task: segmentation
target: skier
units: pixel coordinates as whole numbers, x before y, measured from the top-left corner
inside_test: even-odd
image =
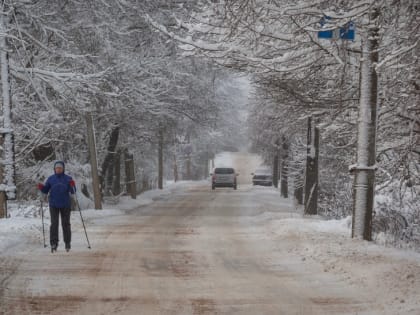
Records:
[[[51,222],[50,231],[50,237],[51,253],[57,250],[59,238],[59,215],[61,215],[61,221],[66,252],[68,252],[71,247],[71,227],[70,223],[71,201],[70,195],[75,193],[75,183],[71,176],[65,175],[65,165],[63,161],[56,161],[54,164],[54,174],[50,176],[44,184],[40,183],[37,186],[40,191],[45,194],[49,194],[49,201]]]

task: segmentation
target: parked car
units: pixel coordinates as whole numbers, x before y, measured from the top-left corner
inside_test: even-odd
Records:
[[[214,173],[209,174],[212,176],[212,187],[213,191],[216,187],[233,187],[236,191],[237,187],[237,182],[236,177],[240,174],[236,174],[234,168],[222,167],[218,168],[215,168],[213,172]]]
[[[253,175],[252,179],[253,185],[259,185],[268,186],[272,186],[273,182],[273,178],[270,170],[268,169],[257,169],[254,174],[253,172],[251,175]]]

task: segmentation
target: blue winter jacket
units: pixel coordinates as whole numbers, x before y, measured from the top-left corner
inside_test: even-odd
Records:
[[[74,194],[76,188],[70,186],[70,182],[72,179],[72,177],[65,174],[63,168],[63,173],[59,174],[55,174],[49,177],[46,182],[42,190],[41,189],[42,193],[49,194],[49,203],[50,207],[57,208],[62,208],[71,209],[71,203],[70,194]],[[65,164],[60,161],[63,165]]]

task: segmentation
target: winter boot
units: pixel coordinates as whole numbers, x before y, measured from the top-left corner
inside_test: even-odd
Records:
[[[69,252],[71,248],[71,246],[69,243],[65,245],[65,248],[67,252]]]
[[[53,253],[57,251],[57,244],[53,244],[52,246],[51,244],[51,253]]]

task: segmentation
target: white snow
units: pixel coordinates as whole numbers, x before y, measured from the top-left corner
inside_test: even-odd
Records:
[[[319,266],[324,272],[333,274],[356,291],[361,285],[370,292],[368,299],[386,301],[383,312],[374,310],[371,314],[416,314],[420,301],[415,299],[415,291],[419,289],[418,275],[420,271],[420,254],[410,251],[384,247],[373,242],[351,239],[351,216],[341,220],[326,220],[316,216],[304,216],[292,208],[288,199],[281,198],[278,191],[274,188],[246,186],[242,185],[239,190],[246,191],[255,196],[255,206],[258,207],[257,215],[245,215],[237,218],[242,222],[245,231],[257,237],[257,241],[278,242],[283,247],[277,249],[272,258],[288,255],[290,259],[309,262],[311,266]],[[146,206],[161,198],[169,198],[173,195],[184,194],[189,190],[208,185],[208,182],[190,182],[167,183],[166,189],[149,191],[141,195],[135,200],[125,196],[117,206],[106,205],[104,210],[95,210],[91,209],[82,211],[87,223],[88,231],[93,229],[97,232],[105,228],[109,223],[126,222],[125,210],[133,209],[140,206]],[[42,251],[42,239],[41,218],[39,214],[39,205],[28,205],[12,206],[10,219],[0,219],[0,253],[7,251],[17,243],[32,240],[23,246],[39,246]],[[85,241],[78,213],[73,213],[72,224],[74,231],[74,249],[88,251],[84,247]],[[218,155],[216,162],[237,164],[237,159],[228,154]],[[303,264],[290,266],[290,268],[304,268]],[[46,210],[46,231],[48,227],[49,216]],[[261,204],[257,197],[261,193],[264,197]],[[93,239],[91,241],[93,248],[98,240]],[[28,251],[20,251],[21,255],[27,255]],[[310,270],[293,270],[302,273]],[[290,208],[289,213],[283,210]]]
[[[15,203],[9,202],[8,219],[0,219],[0,254],[18,241],[24,242],[24,239],[34,240],[42,245],[42,228],[41,205],[40,201],[36,200],[28,203]],[[138,196],[137,199],[132,199],[128,196],[123,196],[117,205],[103,204],[103,210],[96,210],[92,208],[82,209],[82,212],[83,218],[89,219],[110,217],[118,215],[123,215],[125,210],[128,210],[153,203],[155,199],[172,194],[177,190],[190,186],[192,182],[188,181],[181,181],[176,183],[167,181],[163,190],[154,190],[148,191]],[[50,218],[48,204],[43,201],[45,234],[48,245],[49,223]],[[72,211],[72,225],[79,229],[82,228],[78,211]],[[89,201],[78,191],[78,197],[82,208],[84,204],[89,204],[93,207],[93,203]]]

